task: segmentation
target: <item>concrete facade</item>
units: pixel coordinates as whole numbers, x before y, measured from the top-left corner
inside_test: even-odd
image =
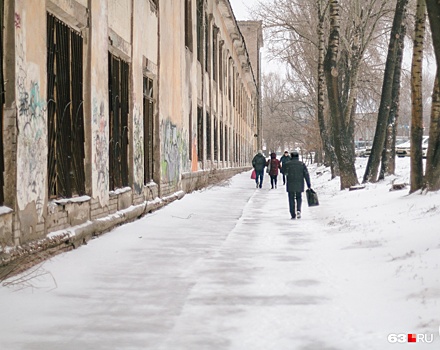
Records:
[[[251,159],[261,143],[258,139],[260,92],[259,88],[260,70],[251,68],[259,62],[259,50],[262,45],[262,36],[249,37],[245,41],[227,0],[4,0],[2,32],[4,101],[2,110],[4,171],[3,176],[3,202],[0,208],[0,256],[3,266],[23,256],[49,249],[61,250],[78,245],[118,224],[134,219],[191,191],[222,180],[250,167]],[[54,155],[51,137],[60,148],[63,142],[73,145],[78,126],[77,118],[65,135],[62,122],[58,127],[51,126],[50,115],[54,100],[48,96],[54,80],[60,85],[62,58],[58,58],[51,67],[51,48],[62,50],[61,34],[54,34],[55,42],[49,38],[47,18],[54,18],[59,28],[67,28],[72,38],[81,40],[81,51],[67,50],[68,59],[81,58],[79,76],[73,63],[62,73],[67,75],[73,91],[80,91],[79,107],[71,113],[71,119],[83,115],[79,127],[83,140],[79,147],[82,164],[67,172],[64,180],[51,166],[58,168],[63,160],[61,155]],[[127,149],[117,160],[126,166],[124,186],[112,186],[112,132],[120,120]],[[115,89],[110,66],[112,62],[128,64],[128,80],[116,81],[129,90],[126,95],[119,91],[116,104],[109,100],[110,90]],[[61,195],[62,181],[76,181],[72,196]],[[127,106],[127,120],[114,119],[114,107]],[[69,99],[61,113],[68,113],[75,102]],[[261,23],[251,27],[261,34]],[[146,130],[146,118],[150,118],[151,126]],[[252,55],[247,51],[246,46],[252,47]]]

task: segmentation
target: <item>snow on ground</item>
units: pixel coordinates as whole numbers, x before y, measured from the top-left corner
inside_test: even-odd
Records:
[[[237,175],[224,185],[193,193],[133,223],[122,226],[78,249],[52,258],[39,268],[12,285],[0,287],[0,348],[9,350],[146,349],[218,349],[335,350],[440,349],[440,193],[408,194],[408,190],[390,191],[391,181],[409,182],[409,158],[399,159],[397,175],[357,191],[339,191],[339,179],[331,180],[328,170],[311,166],[312,186],[319,194],[320,206],[309,208],[303,203],[303,219],[290,221],[287,196],[281,182],[276,190],[270,190],[268,175],[262,189],[256,189],[249,172]],[[359,178],[362,177],[366,159],[358,159]],[[408,343],[408,333],[419,337],[417,343]]]

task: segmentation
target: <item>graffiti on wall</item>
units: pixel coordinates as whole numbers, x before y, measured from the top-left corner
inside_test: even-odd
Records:
[[[109,181],[108,156],[109,152],[108,145],[108,137],[106,112],[105,111],[104,102],[101,98],[100,102],[95,98],[93,98],[92,110],[93,134],[93,147],[94,151],[93,158],[93,168],[94,188],[96,191],[97,196],[99,196],[100,204],[103,205],[106,203],[108,197]]]
[[[190,165],[189,162],[188,146],[186,141],[187,137],[182,132],[178,130],[177,126],[168,121],[162,121],[161,126],[161,147],[162,151],[161,168],[162,181],[170,183],[177,184],[181,173],[189,170]]]
[[[144,144],[143,125],[143,121],[140,114],[138,105],[134,102],[133,119],[133,127],[134,157],[133,156],[134,164],[134,187],[137,194],[141,193],[143,187],[144,177]]]
[[[40,219],[43,214],[46,188],[47,162],[47,126],[46,101],[41,97],[40,88],[40,67],[35,63],[31,62],[27,62],[25,46],[26,38],[25,34],[21,28],[20,21],[20,15],[16,14],[16,68],[17,119],[17,127],[18,131],[17,140],[17,203],[20,210],[24,210],[28,204],[34,202],[37,214]]]

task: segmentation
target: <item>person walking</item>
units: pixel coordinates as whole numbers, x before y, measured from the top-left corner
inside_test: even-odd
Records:
[[[280,159],[281,167],[281,171],[283,179],[283,185],[285,185],[286,181],[286,176],[284,172],[284,166],[286,162],[291,160],[291,159],[287,150],[286,150],[283,155]]]
[[[256,174],[256,180],[255,178],[256,183],[256,187],[262,188],[262,186],[264,175],[264,169],[266,165],[266,159],[263,154],[261,150],[259,150],[257,154],[254,157],[252,161],[252,165],[255,170]]]
[[[291,213],[291,219],[301,219],[302,192],[304,191],[304,181],[306,181],[308,187],[310,190],[311,186],[309,173],[307,167],[304,163],[299,160],[299,155],[297,151],[293,151],[290,155],[291,155],[291,160],[285,163],[284,167],[284,172],[287,177],[287,183],[286,190],[288,194],[290,215]]]
[[[272,158],[267,161],[268,172],[270,176],[271,182],[271,189],[277,188],[277,179],[280,167],[280,162],[276,157],[276,153],[271,153],[270,157]]]

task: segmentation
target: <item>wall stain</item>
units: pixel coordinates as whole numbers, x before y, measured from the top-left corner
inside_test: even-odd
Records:
[[[177,184],[180,178],[180,173],[189,171],[190,167],[189,161],[188,146],[186,141],[187,139],[177,127],[169,121],[161,121],[161,136],[162,148],[161,171],[162,181]]]
[[[17,58],[16,62],[17,116],[17,161],[17,201],[19,209],[22,210],[30,203],[34,203],[38,217],[41,218],[43,214],[46,195],[47,155],[47,126],[46,101],[41,97],[40,90],[40,78],[39,73],[40,67],[36,64],[31,62],[27,62],[24,42],[26,42],[25,35],[21,30],[19,26],[16,32],[16,48]]]
[[[134,104],[133,117],[133,127],[134,157],[134,187],[135,191],[139,194],[142,192],[144,181],[144,142],[143,125],[143,121],[139,112],[139,106],[136,104]]]
[[[108,155],[109,153],[107,131],[107,120],[105,114],[104,101],[99,102],[94,97],[92,106],[93,110],[92,114],[94,129],[94,155],[93,162],[96,174],[96,187],[101,205],[103,205],[104,200],[107,196],[109,189],[109,180]]]

